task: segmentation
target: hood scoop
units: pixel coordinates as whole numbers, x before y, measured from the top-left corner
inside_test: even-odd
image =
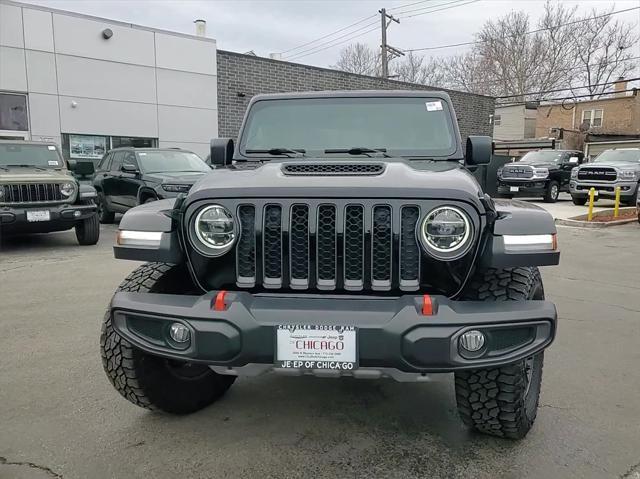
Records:
[[[282,172],[288,176],[377,176],[382,174],[385,169],[385,163],[379,163],[348,162],[334,163],[329,163],[325,162],[319,163],[288,163],[282,166]]]

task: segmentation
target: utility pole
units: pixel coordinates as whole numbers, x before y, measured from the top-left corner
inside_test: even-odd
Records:
[[[388,64],[390,60],[398,56],[404,56],[403,52],[387,44],[387,29],[393,20],[393,22],[400,23],[399,19],[397,19],[392,15],[386,13],[386,9],[382,8],[379,12],[381,16],[381,61],[382,69],[381,76],[386,79],[389,78],[389,73]]]

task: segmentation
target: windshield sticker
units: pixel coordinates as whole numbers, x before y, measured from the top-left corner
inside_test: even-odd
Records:
[[[59,165],[58,161],[53,160],[49,160],[48,163],[49,166],[59,166]]]
[[[442,104],[441,101],[434,101],[432,102],[426,102],[425,104],[428,112],[429,111],[439,111],[443,110]]]
[[[48,148],[48,150],[53,151],[57,150],[56,149],[55,146],[49,145]]]

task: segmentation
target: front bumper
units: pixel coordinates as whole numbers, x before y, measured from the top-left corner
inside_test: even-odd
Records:
[[[189,296],[123,292],[114,294],[111,305],[112,324],[117,332],[136,347],[152,355],[207,364],[218,371],[241,375],[243,371],[276,370],[276,328],[281,325],[355,326],[357,331],[356,344],[359,368],[350,372],[356,377],[360,372],[393,370],[402,374],[424,374],[496,366],[510,363],[537,353],[551,344],[556,332],[557,313],[554,304],[544,301],[484,302],[452,301],[442,296],[433,296],[433,315],[422,315],[422,296],[404,296],[392,298],[295,294],[287,295],[255,295],[245,292],[227,292],[224,310],[214,310],[215,294]],[[459,348],[458,338],[469,329],[482,330],[487,339],[484,351],[471,357]],[[191,331],[191,342],[181,348],[169,338],[169,328],[174,321],[184,324]]]
[[[36,232],[61,231],[72,228],[77,222],[88,218],[96,214],[97,208],[95,204],[61,204],[51,205],[43,204],[41,205],[31,205],[27,207],[18,205],[0,206],[0,227],[3,232]],[[31,222],[27,220],[27,211],[45,211],[49,212],[50,218],[48,221]]]
[[[610,199],[615,199],[616,192],[616,188],[620,186],[620,195],[622,199],[628,198],[632,198],[636,192],[638,187],[638,184],[636,180],[608,182],[586,181],[580,181],[575,179],[570,181],[570,192],[573,197],[588,197],[590,188],[594,188],[597,192],[599,197]]]
[[[500,194],[518,196],[544,196],[545,194],[549,179],[535,180],[505,179],[503,180],[499,180],[498,185],[498,193]],[[512,190],[517,187],[517,192]]]

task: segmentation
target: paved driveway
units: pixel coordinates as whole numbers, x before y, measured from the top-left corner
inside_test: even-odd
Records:
[[[222,401],[189,417],[172,417],[139,409],[121,398],[112,388],[103,373],[98,352],[99,328],[104,309],[114,288],[136,264],[112,259],[110,248],[115,228],[105,228],[98,247],[77,247],[73,233],[62,233],[3,243],[0,258],[0,478],[253,478],[317,477],[362,478],[627,478],[640,478],[640,271],[640,225],[633,224],[599,231],[560,228],[559,238],[563,253],[562,265],[543,270],[547,297],[557,303],[560,315],[559,337],[546,355],[541,406],[535,427],[524,441],[514,442],[494,439],[467,432],[456,417],[452,380],[429,384],[414,384],[268,376],[238,380]]]

